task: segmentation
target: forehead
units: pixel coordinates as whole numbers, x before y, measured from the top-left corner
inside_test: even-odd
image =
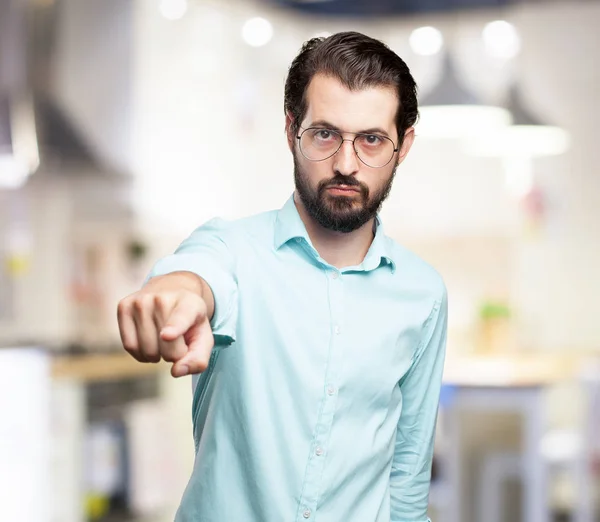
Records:
[[[347,132],[358,132],[362,130],[380,127],[392,134],[396,130],[395,120],[399,102],[396,92],[390,87],[376,86],[354,91],[350,90],[335,78],[317,73],[309,84],[306,95],[307,105],[307,112],[303,124],[324,120]]]

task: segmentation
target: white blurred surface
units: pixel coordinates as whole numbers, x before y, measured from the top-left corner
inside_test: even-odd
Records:
[[[2,415],[0,426],[0,504],[2,508],[1,519],[9,522],[49,522],[49,494],[48,449],[50,432],[49,425],[49,400],[50,390],[49,363],[47,355],[41,350],[33,348],[0,349],[0,411]]]

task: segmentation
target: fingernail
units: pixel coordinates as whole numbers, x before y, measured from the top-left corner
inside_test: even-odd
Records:
[[[181,366],[180,366],[176,373],[178,377],[182,377],[188,375],[189,373],[189,367],[185,365]]]

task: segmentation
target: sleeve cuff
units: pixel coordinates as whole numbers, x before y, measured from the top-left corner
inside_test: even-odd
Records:
[[[237,307],[236,286],[232,276],[219,264],[206,258],[200,259],[193,254],[185,254],[181,253],[168,256],[158,261],[148,276],[145,282],[154,277],[178,271],[186,271],[194,273],[206,281],[213,293],[215,301],[215,309],[211,322],[215,343],[222,344],[230,344],[236,340],[236,320],[237,314],[235,308]]]

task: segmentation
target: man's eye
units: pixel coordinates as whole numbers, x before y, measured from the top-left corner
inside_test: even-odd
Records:
[[[327,130],[318,130],[315,135],[319,140],[328,140],[333,138],[333,135],[331,131]]]
[[[378,145],[382,142],[382,138],[376,135],[366,135],[365,138],[365,142],[369,145],[374,146]]]

